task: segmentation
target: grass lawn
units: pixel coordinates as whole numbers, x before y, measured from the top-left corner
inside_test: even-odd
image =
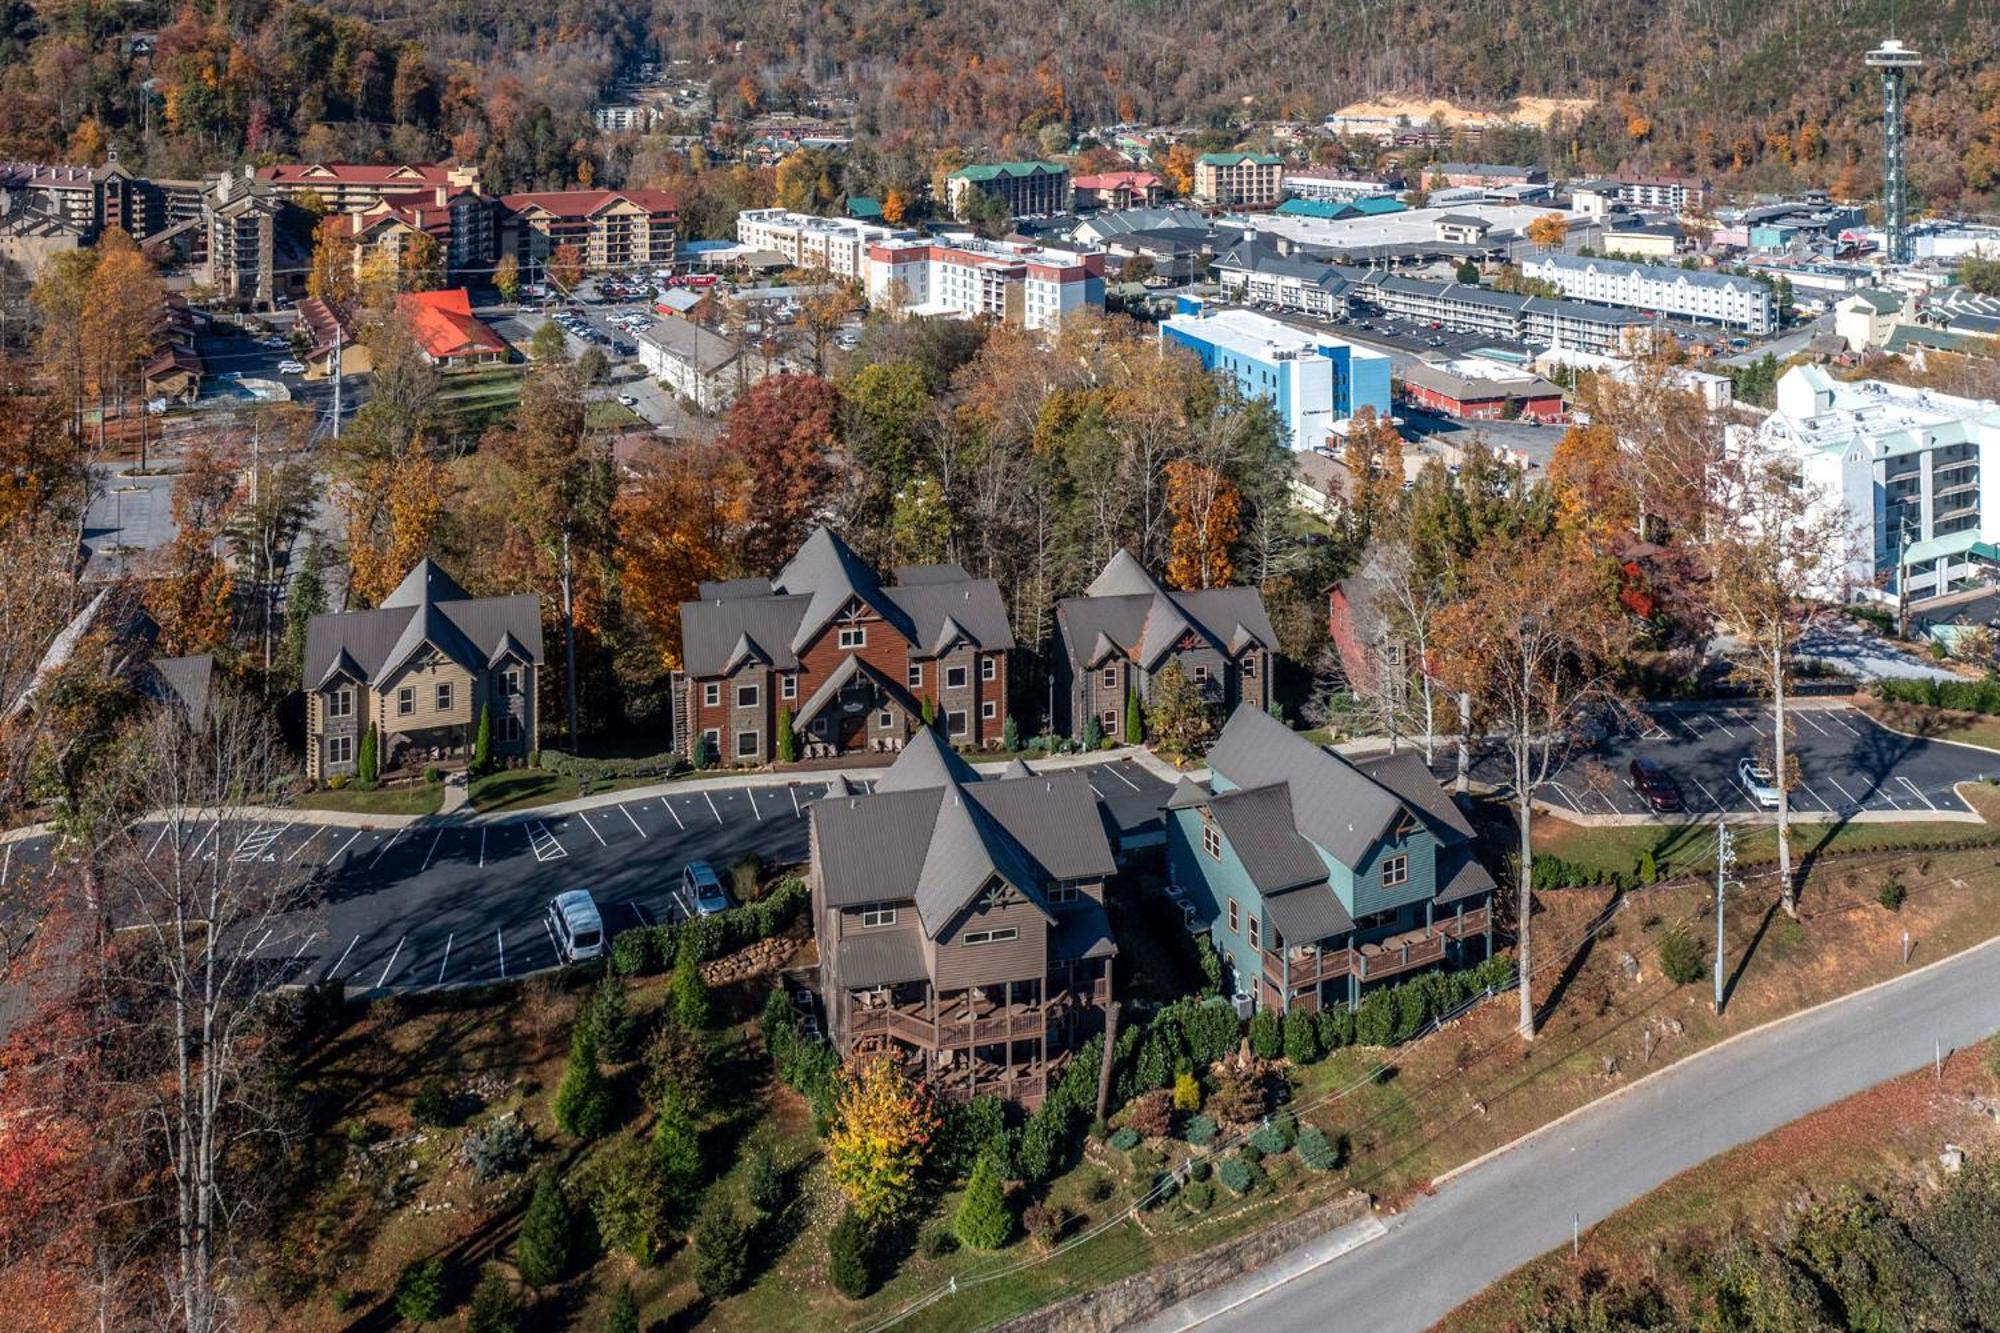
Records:
[[[1543,1290],[1574,1293],[1581,1284],[1658,1283],[1670,1299],[1687,1295],[1675,1264],[1660,1259],[1674,1249],[1706,1249],[1739,1229],[1768,1234],[1782,1226],[1787,1212],[1805,1197],[1830,1198],[1842,1191],[1893,1193],[1932,1170],[1941,1143],[1978,1143],[1991,1135],[1991,1125],[1970,1109],[1970,1096],[1992,1099],[2000,1092],[2000,1080],[1988,1064],[1989,1047],[1954,1052],[1946,1062],[1942,1085],[1928,1068],[1890,1081],[1809,1115],[1754,1143],[1747,1144],[1688,1171],[1584,1233],[1578,1256],[1560,1248],[1521,1268],[1453,1312],[1444,1323],[1454,1330],[1482,1333],[1516,1329]]]
[[[374,791],[362,791],[352,786],[340,790],[324,789],[302,794],[294,799],[293,806],[300,809],[383,815],[425,815],[437,813],[442,803],[443,787],[442,783],[424,783],[415,786],[378,788]]]
[[[471,804],[482,813],[535,807],[578,799],[582,795],[576,776],[537,769],[514,769],[495,772],[473,780],[469,790]],[[594,780],[590,794],[595,795],[656,784],[664,779],[656,776]]]
[[[586,404],[585,425],[595,428],[616,429],[631,425],[641,420],[636,413],[614,399],[593,399]]]
[[[1895,730],[1931,739],[1960,742],[2000,752],[2000,716],[1927,707],[1920,705],[1885,701],[1860,695],[1855,702],[1862,711]]]

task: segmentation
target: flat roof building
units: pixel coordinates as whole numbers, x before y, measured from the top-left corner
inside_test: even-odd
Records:
[[[1284,424],[1293,450],[1325,446],[1337,427],[1367,407],[1385,419],[1390,413],[1391,359],[1383,353],[1242,309],[1222,309],[1210,314],[1198,308],[1171,316],[1161,325],[1161,340],[1193,350],[1207,370],[1231,379],[1245,398],[1270,401]]]

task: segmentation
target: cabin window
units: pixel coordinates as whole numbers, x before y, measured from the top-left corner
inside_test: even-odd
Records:
[[[512,715],[505,715],[501,721],[501,739],[505,742],[518,742],[522,733],[522,723],[520,719]]]
[[[781,698],[788,700],[796,699],[798,692],[798,680],[795,673],[787,673],[781,677]]]
[[[1105,667],[1101,674],[1102,686],[1107,689],[1115,689],[1117,684],[1117,673],[1115,667]]]
[[[877,723],[878,729],[886,731],[892,729],[894,725],[894,716],[892,711],[884,709],[879,713]]]
[[[967,668],[962,665],[947,667],[945,684],[946,688],[953,689],[964,688],[968,682]]]
[[[897,921],[897,910],[895,906],[884,904],[874,904],[862,908],[860,912],[860,925],[865,928],[875,928],[895,925]]]
[[[947,713],[947,726],[948,734],[952,736],[962,736],[968,733],[968,714],[962,710],[955,710]]]
[[[1204,664],[1196,664],[1193,668],[1193,680],[1198,685],[1207,683],[1209,678],[1208,667]]]
[[[743,759],[761,757],[760,733],[754,730],[736,732],[736,758]]]
[[[1384,887],[1395,887],[1409,882],[1408,857],[1400,855],[1386,859],[1382,864],[1382,883]]]
[[[842,649],[858,649],[866,646],[866,628],[862,626],[843,626],[838,631],[838,646]]]
[[[1231,933],[1239,932],[1239,909],[1237,901],[1232,897],[1226,901],[1226,914],[1227,926]]]
[[[439,682],[435,687],[434,696],[436,709],[441,712],[448,712],[453,708],[454,692],[453,682]]]
[[[758,705],[759,687],[756,683],[738,684],[735,689],[735,698],[736,706],[740,708],[752,708]]]
[[[985,720],[993,720],[997,718],[997,702],[992,700],[984,700],[981,705],[981,717]]]
[[[720,705],[721,687],[719,682],[704,682],[703,691],[703,705],[712,707]]]
[[[1204,852],[1213,859],[1221,860],[1222,841],[1218,826],[1209,812],[1205,810],[1202,813],[1202,844]]]
[[[327,759],[330,764],[343,765],[353,762],[353,752],[354,738],[349,735],[328,737],[327,746]]]
[[[352,687],[343,687],[333,691],[327,696],[326,711],[329,718],[344,718],[352,715],[354,707],[354,693]]]
[[[1012,941],[1018,938],[1018,927],[1005,927],[978,931],[968,932],[961,937],[962,943],[971,946]]]
[[[1248,941],[1253,949],[1261,949],[1261,924],[1259,918],[1253,916],[1248,919]]]
[[[415,707],[414,698],[415,692],[413,687],[405,686],[397,690],[396,709],[398,716],[407,716],[414,713]]]
[[[908,664],[906,672],[906,682],[909,688],[914,689],[921,688],[923,683],[923,665],[917,661]]]
[[[981,680],[990,682],[997,679],[997,656],[989,656],[981,658]]]
[[[1240,668],[1242,676],[1246,679],[1255,679],[1257,675],[1257,661],[1254,654],[1243,657]]]
[[[522,692],[522,676],[521,669],[517,667],[509,667],[503,674],[503,694],[509,696],[519,696]]]
[[[1081,895],[1081,891],[1076,884],[1057,883],[1051,886],[1047,892],[1047,901],[1052,905],[1063,905],[1075,902]]]

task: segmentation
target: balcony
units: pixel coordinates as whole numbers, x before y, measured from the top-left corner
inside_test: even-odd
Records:
[[[1086,1003],[1066,991],[1057,991],[1046,1004],[1020,1002],[1002,1004],[985,1001],[968,1004],[956,998],[945,1006],[946,1013],[936,1013],[933,1003],[926,1001],[897,1005],[886,1002],[870,1003],[871,993],[856,993],[847,1026],[852,1038],[887,1035],[923,1048],[937,1050],[1044,1038],[1052,1017],[1059,1017]]]
[[[1429,927],[1400,933],[1350,947],[1322,948],[1295,945],[1289,949],[1289,975],[1280,956],[1267,950],[1261,957],[1264,979],[1282,993],[1287,984],[1294,989],[1352,974],[1364,982],[1384,979],[1435,963],[1444,957],[1448,941],[1482,936],[1487,928],[1491,909],[1484,907],[1439,920]]]

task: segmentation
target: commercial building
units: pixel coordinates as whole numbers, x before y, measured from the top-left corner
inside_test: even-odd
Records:
[[[1206,369],[1232,381],[1245,398],[1271,401],[1294,449],[1308,449],[1325,445],[1338,426],[1368,407],[1384,418],[1390,414],[1391,357],[1327,334],[1315,332],[1248,310],[1225,308],[1213,310],[1188,301],[1184,310],[1161,323],[1160,339],[1192,350]]]
[[[885,1054],[913,1068],[942,1096],[960,1101],[987,1095],[1037,1108],[1080,1046],[1103,1029],[1117,947],[1104,906],[1105,885],[1117,866],[1088,778],[1078,771],[1035,774],[1017,760],[998,775],[982,777],[942,743],[933,729],[921,728],[868,792],[839,778],[808,808],[812,913],[829,1038],[843,1058]]]
[[[1008,656],[1015,642],[996,582],[972,577],[956,564],[902,567],[888,586],[837,535],[822,526],[775,577],[702,584],[699,600],[681,604],[684,668],[673,675],[675,746],[688,755],[699,742],[721,763],[760,765],[777,757],[779,718],[786,714],[803,758],[900,750],[933,719],[951,745],[983,746],[999,743],[1006,709]]]
[[[510,349],[495,331],[473,315],[466,288],[402,293],[396,299],[398,313],[403,317],[428,363],[446,370],[507,361]]]
[[[898,235],[894,228],[843,218],[827,218],[774,208],[745,210],[737,217],[737,240],[745,249],[777,252],[785,257],[794,268],[826,271],[839,279],[863,280],[869,245]]]
[[[1553,252],[1525,258],[1520,265],[1524,276],[1554,284],[1565,297],[1662,313],[1673,317],[1737,328],[1752,334],[1767,334],[1776,328],[1776,312],[1770,287],[1751,278],[1703,271],[1601,258],[1586,258]]]
[[[1081,596],[1058,601],[1055,624],[1061,649],[1056,661],[1057,727],[1073,740],[1082,740],[1093,718],[1102,737],[1127,739],[1127,703],[1147,704],[1159,674],[1174,663],[1210,706],[1225,713],[1243,702],[1261,710],[1269,705],[1276,636],[1256,587],[1224,587],[1186,591],[1168,590],[1127,551],[1120,549]]]
[[[1665,210],[1678,214],[1700,213],[1706,207],[1709,191],[1708,182],[1697,178],[1672,175],[1626,175],[1612,178],[1610,182],[1619,201],[1636,208]]]
[[[338,213],[371,208],[386,197],[415,195],[434,197],[440,189],[452,196],[464,191],[479,192],[480,172],[474,165],[413,164],[380,165],[345,163],[285,163],[259,167],[245,164],[243,178],[262,187],[262,191],[297,205],[317,200],[323,212]]]
[[[569,243],[580,248],[586,270],[600,272],[651,266],[671,266],[676,254],[677,203],[672,195],[655,189],[579,190],[526,193],[502,196],[501,253],[515,256],[521,264],[545,263],[558,247]]]
[[[1607,223],[1601,233],[1602,249],[1606,254],[1635,259],[1671,258],[1685,246],[1687,238],[1679,225],[1670,221],[1652,222],[1634,217]]]
[[[1430,167],[1424,174],[1425,184],[1433,184],[1440,175],[1448,186],[1462,188],[1501,188],[1520,185],[1542,184],[1548,180],[1547,173],[1543,169],[1506,164],[1447,162]]]
[[[1206,153],[1196,158],[1192,196],[1204,206],[1230,208],[1267,208],[1275,206],[1284,198],[1282,159],[1274,154],[1237,152],[1233,153]]]
[[[1777,382],[1775,409],[1755,431],[1755,451],[1797,460],[1803,480],[1829,504],[1844,512],[1855,544],[1843,571],[1848,592],[1883,586],[1893,596],[1902,564],[1912,596],[1948,592],[1953,582],[2000,561],[2000,404],[1874,380],[1840,381],[1818,366],[1804,365],[1789,369]]]
[[[1404,187],[1400,177],[1360,178],[1303,173],[1289,174],[1283,176],[1282,185],[1284,193],[1295,199],[1324,202],[1348,202],[1368,198],[1393,196]]]
[[[969,166],[952,173],[946,178],[946,202],[954,217],[964,221],[969,215],[969,198],[975,192],[995,197],[1011,217],[1058,214],[1070,211],[1072,201],[1071,180],[1068,168],[1059,163],[1042,161],[1022,161]]]
[[[1490,907],[1495,882],[1474,856],[1472,828],[1413,750],[1354,762],[1308,741],[1248,702],[1235,710],[1207,757],[1211,775],[1205,783],[1183,777],[1168,802],[1168,891],[1188,903],[1218,949],[1239,1005],[1284,1013],[1358,1004],[1365,986],[1439,964],[1459,967],[1491,954]]]
[[[1405,366],[1399,375],[1405,399],[1430,411],[1463,420],[1497,420],[1517,418],[1545,422],[1561,420],[1564,407],[1561,389],[1537,375],[1475,357],[1437,365],[1419,361]]]
[[[208,211],[206,228],[210,283],[224,300],[244,305],[269,307],[279,292],[278,257],[283,203],[268,193],[228,192],[229,177],[218,183],[217,197]]]
[[[496,230],[493,201],[473,189],[439,186],[428,192],[384,195],[373,204],[339,215],[352,243],[356,276],[363,274],[372,256],[382,256],[399,268],[418,234],[432,238],[447,274],[478,272],[483,279],[496,254]]]
[[[1122,171],[1079,176],[1073,180],[1073,207],[1080,212],[1102,209],[1121,210],[1162,205],[1169,193],[1165,184],[1159,176],[1147,171]]]
[[[1626,352],[1652,325],[1651,319],[1637,310],[1556,298],[1534,297],[1499,292],[1480,286],[1424,280],[1384,274],[1362,274],[1352,289],[1353,296],[1384,311],[1424,323],[1434,322],[1453,330],[1485,334],[1501,340],[1616,354]]]
[[[735,342],[684,318],[667,318],[637,335],[638,358],[648,374],[677,395],[704,412],[717,413],[726,408],[742,390],[763,377],[762,368]]]
[[[1054,328],[1069,312],[1104,306],[1105,255],[1099,251],[1057,249],[1022,243],[993,241],[956,233],[926,238],[901,238],[874,242],[868,248],[867,293],[872,305],[924,315],[987,317],[1033,329]]]

